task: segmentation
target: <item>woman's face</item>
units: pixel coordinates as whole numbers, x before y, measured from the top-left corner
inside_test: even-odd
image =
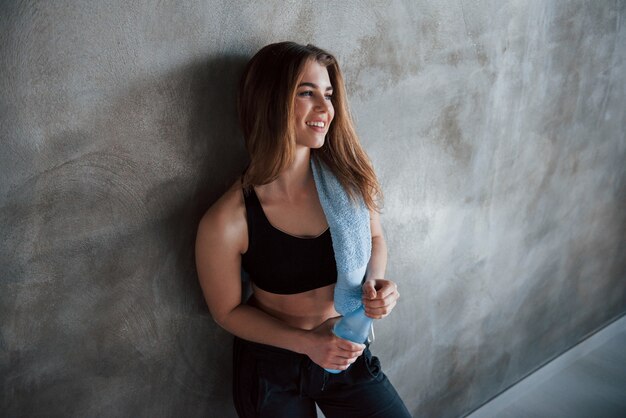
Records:
[[[323,144],[331,122],[334,116],[334,109],[331,101],[333,90],[328,73],[327,68],[312,60],[308,60],[304,67],[301,79],[296,89],[295,106],[295,118],[296,144],[310,148],[320,148]]]

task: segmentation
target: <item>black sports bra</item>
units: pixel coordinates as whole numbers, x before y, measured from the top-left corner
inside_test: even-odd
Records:
[[[329,229],[317,237],[311,238],[301,238],[286,233],[272,226],[266,216],[254,189],[250,188],[249,192],[244,192],[244,197],[247,215],[248,233],[248,250],[242,257],[242,266],[256,286],[265,291],[277,294],[295,294],[326,286],[336,282],[337,272],[331,237]]]

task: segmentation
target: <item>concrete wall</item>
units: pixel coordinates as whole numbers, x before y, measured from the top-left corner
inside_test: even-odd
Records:
[[[263,44],[286,39],[317,44],[336,53],[344,69],[359,133],[376,166],[386,194],[384,222],[390,250],[389,277],[398,281],[403,298],[391,317],[379,322],[374,350],[415,416],[460,417],[626,310],[626,107],[624,59],[626,55],[625,1],[369,1],[168,2],[74,1],[0,3],[0,276],[0,406],[3,416],[44,416],[231,417],[230,336],[211,322],[194,272],[193,245],[197,220],[245,165],[246,157],[234,115],[235,83],[244,62]]]

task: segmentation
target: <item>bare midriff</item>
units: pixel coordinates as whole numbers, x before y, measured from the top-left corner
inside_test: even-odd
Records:
[[[334,284],[304,292],[295,294],[286,295],[271,293],[263,290],[257,287],[253,284],[252,288],[254,292],[247,304],[255,307],[295,328],[306,330],[310,330],[315,328],[327,320],[340,315],[335,311],[333,302],[334,288]]]

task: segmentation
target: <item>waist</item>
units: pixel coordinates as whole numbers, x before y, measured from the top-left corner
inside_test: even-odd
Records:
[[[274,294],[260,289],[253,285],[253,295],[248,299],[247,304],[254,307],[283,322],[295,328],[306,330],[310,330],[315,328],[327,320],[331,318],[339,316],[334,307],[333,299],[334,289],[334,284],[309,291],[291,295]]]

